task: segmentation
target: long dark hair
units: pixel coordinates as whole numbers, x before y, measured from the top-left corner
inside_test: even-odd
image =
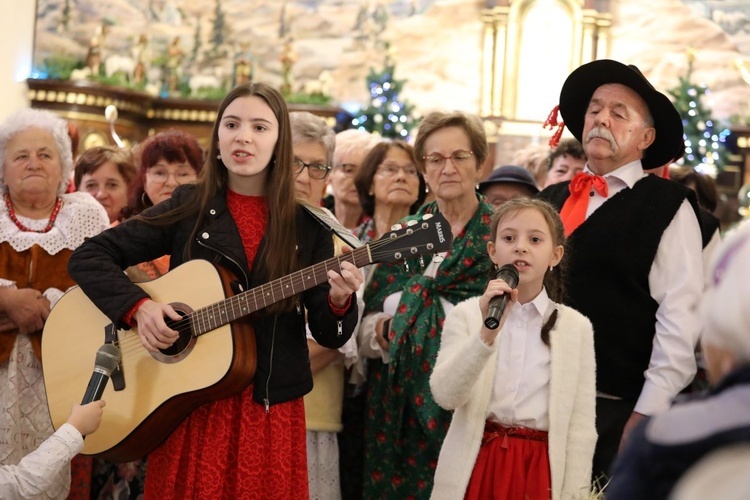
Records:
[[[566,240],[563,224],[554,207],[545,201],[536,198],[518,197],[506,202],[496,208],[491,223],[491,242],[496,240],[499,225],[502,220],[523,210],[528,209],[535,210],[543,216],[550,229],[553,246],[561,245],[564,249]],[[543,282],[549,296],[552,301],[559,303],[563,301],[565,297],[564,281],[567,264],[567,252],[564,251],[562,259],[553,270],[548,270],[545,274]],[[557,318],[557,307],[553,312],[542,328],[541,335],[543,342],[549,347],[549,332],[555,326]]]
[[[253,96],[260,97],[271,109],[279,123],[279,132],[273,155],[267,168],[265,194],[269,209],[269,218],[266,232],[265,251],[258,257],[267,271],[267,279],[271,281],[292,273],[298,268],[296,256],[296,202],[292,162],[292,144],[288,109],[284,100],[278,90],[264,83],[248,83],[236,87],[228,93],[218,108],[216,120],[213,127],[209,149],[201,175],[188,199],[178,207],[155,218],[143,219],[158,225],[168,225],[197,214],[197,219],[190,236],[190,242],[194,241],[205,216],[209,204],[214,197],[226,191],[228,184],[228,170],[219,158],[218,132],[224,112],[233,101],[239,98]],[[289,311],[293,308],[294,300],[290,298],[266,308],[272,314]],[[185,247],[185,259],[191,258],[191,244]]]

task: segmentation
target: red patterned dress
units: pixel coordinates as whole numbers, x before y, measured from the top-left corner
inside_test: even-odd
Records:
[[[220,499],[306,499],[308,495],[306,456],[305,414],[302,398],[271,406],[269,411],[252,400],[253,385],[240,394],[202,406],[193,412],[173,433],[164,444],[149,455],[145,491],[145,497],[159,500],[193,498]],[[229,191],[227,197],[227,204],[242,237],[248,262],[252,263],[267,226],[268,210],[264,197],[245,196]]]

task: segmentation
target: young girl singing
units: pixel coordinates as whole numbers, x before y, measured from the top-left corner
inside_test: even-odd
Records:
[[[443,408],[456,411],[440,452],[432,495],[432,499],[553,499],[588,498],[595,441],[595,364],[592,326],[586,317],[559,303],[562,294],[561,265],[564,253],[564,230],[558,215],[550,205],[540,200],[516,198],[498,207],[492,221],[492,236],[487,248],[490,258],[498,267],[508,264],[515,266],[519,275],[518,287],[514,290],[500,278],[490,281],[484,294],[457,305],[446,317],[440,349],[430,383],[435,401]],[[490,299],[503,294],[510,295],[498,328],[491,330],[484,325]]]

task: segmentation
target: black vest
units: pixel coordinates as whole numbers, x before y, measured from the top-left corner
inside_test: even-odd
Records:
[[[700,220],[703,249],[706,247],[713,237],[716,231],[720,229],[720,219],[707,210],[700,207]]]
[[[565,303],[589,318],[593,324],[597,367],[597,391],[632,400],[637,399],[645,382],[644,374],[651,356],[658,303],[651,297],[648,278],[661,238],[685,198],[689,199],[697,213],[694,192],[676,183],[650,175],[635,183],[632,189],[623,189],[603,204],[569,236],[567,243],[568,259],[566,286],[567,296]],[[569,195],[568,181],[548,187],[538,196],[554,204],[559,211]]]

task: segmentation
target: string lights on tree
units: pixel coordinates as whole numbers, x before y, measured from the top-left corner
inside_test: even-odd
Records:
[[[679,78],[679,85],[668,92],[675,100],[674,104],[683,119],[685,152],[683,159],[684,164],[713,177],[727,164],[726,139],[731,132],[711,116],[711,111],[703,101],[710,96],[710,91],[705,84],[696,85],[691,81],[695,51],[691,49],[687,51],[688,67],[687,73]]]
[[[407,102],[399,99],[399,95],[406,80],[395,80],[394,75],[395,65],[391,57],[392,52],[386,42],[386,55],[383,69],[379,72],[371,67],[367,78],[367,82],[371,97],[369,105],[358,114],[352,121],[352,125],[359,129],[390,138],[400,138],[406,140],[415,124],[412,114],[413,106]]]

